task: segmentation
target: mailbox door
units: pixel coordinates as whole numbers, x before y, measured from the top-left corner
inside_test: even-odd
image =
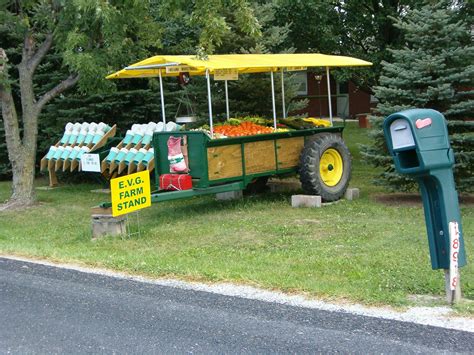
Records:
[[[415,147],[415,143],[412,131],[410,125],[408,121],[404,119],[396,119],[391,123],[390,128],[390,133],[392,142],[392,146],[394,151],[398,149],[411,147]]]

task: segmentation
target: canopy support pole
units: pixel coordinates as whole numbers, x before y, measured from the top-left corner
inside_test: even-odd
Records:
[[[285,69],[281,68],[281,81],[282,99],[282,104],[283,118],[286,118],[286,113],[285,96],[284,79],[284,70]]]
[[[211,138],[215,137],[214,136],[213,131],[213,121],[212,106],[211,91],[210,80],[210,76],[209,69],[206,69],[207,88],[208,96],[208,102],[209,116],[210,128]]]
[[[277,126],[276,113],[275,96],[274,82],[274,78],[273,71],[270,72],[271,76],[271,80],[272,98],[273,118],[274,122],[274,127],[276,130]]]
[[[332,127],[333,125],[332,108],[331,91],[330,84],[329,67],[326,67],[327,84],[328,94],[328,105],[329,109],[330,123]]]
[[[162,120],[165,125],[166,123],[165,106],[164,99],[163,84],[162,79],[161,68],[159,71],[160,93],[161,100],[162,114]]]
[[[229,81],[225,80],[225,92],[226,104],[226,108],[227,120],[229,120],[230,116],[229,111],[229,107],[228,90],[228,82]]]

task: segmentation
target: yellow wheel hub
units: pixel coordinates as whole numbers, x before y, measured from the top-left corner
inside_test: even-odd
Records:
[[[343,162],[342,158],[340,154],[337,150],[332,148],[325,150],[320,159],[320,175],[323,182],[328,186],[334,186],[338,184],[342,177],[343,173]]]

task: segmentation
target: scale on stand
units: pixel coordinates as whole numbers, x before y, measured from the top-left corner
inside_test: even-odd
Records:
[[[190,84],[190,78],[189,73],[180,73],[178,77],[178,81],[182,88],[182,93],[180,101],[179,99],[179,104],[175,116],[175,122],[179,124],[185,124],[197,122],[197,118],[194,113],[189,95],[188,90],[186,90],[186,85]],[[180,111],[183,101],[186,111],[186,113],[181,114]]]

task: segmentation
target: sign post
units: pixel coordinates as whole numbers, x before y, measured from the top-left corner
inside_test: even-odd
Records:
[[[111,188],[112,216],[114,217],[136,211],[151,206],[150,172],[147,170],[133,174],[112,179],[110,183]]]

